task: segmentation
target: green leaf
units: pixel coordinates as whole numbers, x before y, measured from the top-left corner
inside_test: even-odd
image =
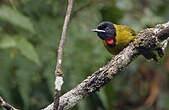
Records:
[[[12,101],[11,98],[12,100],[11,94],[11,90],[12,86],[11,84],[13,79],[14,81],[14,78],[11,78],[11,73],[10,68],[12,64],[11,60],[9,56],[9,50],[1,49],[0,50],[0,93],[1,95],[4,99],[10,101],[8,102]],[[8,79],[8,84],[7,82]]]
[[[5,36],[5,38],[4,36],[0,42],[0,48],[7,49],[5,48],[9,48],[16,47],[16,43],[15,39],[11,38],[13,37]]]
[[[55,77],[54,79],[55,75],[54,73],[55,71],[55,66],[56,68],[55,64],[56,62],[55,61],[51,61],[46,67],[43,73],[43,75],[47,80],[46,79],[48,87],[51,94],[53,95],[54,85]]]
[[[17,71],[16,72],[17,81],[16,79],[17,83],[17,84],[19,88],[18,89],[23,100],[24,104],[24,109],[27,109],[29,104],[30,98],[30,94],[32,86],[31,85],[33,73],[29,72],[30,71],[23,69],[25,70],[22,69],[20,69]]]
[[[77,104],[78,110],[86,110],[87,106],[86,108],[86,100],[82,100]]]
[[[106,109],[107,110],[108,110],[109,107],[108,103],[109,105],[108,100],[106,96],[106,94],[102,89],[98,94],[98,95],[101,100],[103,104]]]
[[[38,55],[33,45],[26,40],[27,39],[22,38],[18,39],[17,46],[17,47],[20,51],[22,55],[23,55],[27,58],[39,65],[40,65],[40,63]]]
[[[1,6],[0,9],[0,19],[7,22],[11,23],[11,24],[19,27],[29,31],[33,33],[34,33],[34,28],[32,23],[29,18],[25,16],[17,11],[8,6]]]

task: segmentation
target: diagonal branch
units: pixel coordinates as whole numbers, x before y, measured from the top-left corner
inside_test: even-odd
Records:
[[[3,100],[3,99],[0,95],[0,102],[1,106],[7,110],[20,110],[18,109],[17,109],[12,106]]]
[[[155,51],[160,48],[161,49],[163,50],[166,46],[169,39],[169,20],[168,22],[164,24],[160,24],[153,28],[146,29],[140,32],[137,36],[133,43],[130,43],[124,50],[114,57],[113,57],[111,61],[97,71],[92,74],[92,75],[87,77],[87,78],[74,88],[66,93],[62,96],[61,95],[59,103],[63,108],[64,109],[69,109],[73,107],[75,105],[81,100],[87,96],[96,92],[103,88],[105,84],[106,84],[118,73],[123,69],[129,65],[133,60],[144,52],[145,51],[140,51],[140,49],[144,50],[147,52]],[[52,110],[53,104],[53,103],[47,107],[43,110]]]
[[[55,110],[59,110],[62,108],[59,108],[59,92],[61,89],[63,83],[63,79],[62,66],[62,64],[63,50],[65,39],[66,41],[66,36],[68,24],[70,19],[70,15],[72,10],[74,0],[68,0],[68,6],[65,18],[64,24],[63,26],[61,38],[59,46],[58,51],[57,63],[55,73],[56,77],[55,82],[55,92],[54,101],[54,105],[53,109]]]

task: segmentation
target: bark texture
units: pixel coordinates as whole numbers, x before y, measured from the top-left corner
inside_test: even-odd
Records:
[[[163,52],[168,42],[169,38],[169,22],[166,22],[168,23],[158,25],[153,28],[146,29],[142,31],[139,33],[134,41],[135,42],[130,43],[124,50],[114,57],[112,58],[110,62],[109,62],[104,66],[95,72],[90,76],[87,77],[87,78],[74,88],[66,93],[62,96],[60,98],[60,102],[59,100],[60,106],[62,106],[64,110],[72,108],[75,104],[76,104],[82,99],[87,96],[91,94],[93,94],[98,91],[106,84],[118,73],[123,69],[129,65],[136,57],[142,54],[144,56],[148,59],[152,59],[157,60],[157,55],[153,52],[156,51],[157,51],[160,57],[161,56],[162,57],[164,53]],[[53,104],[53,103],[47,107],[43,110],[52,110]]]

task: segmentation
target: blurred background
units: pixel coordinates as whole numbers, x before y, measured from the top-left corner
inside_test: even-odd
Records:
[[[9,103],[17,108],[34,110],[42,108],[53,102],[54,78],[54,74],[57,56],[57,50],[60,38],[63,23],[67,6],[67,0],[0,0],[0,95]],[[156,24],[161,23],[165,23],[169,18],[169,0],[90,0],[75,0],[71,16],[71,20],[68,29],[67,38],[64,49],[63,67],[64,77],[64,82],[61,95],[70,90],[99,68],[107,63],[112,57],[104,48],[100,39],[92,32],[90,30],[98,25],[102,21],[110,21],[117,24],[123,24],[129,26],[138,32],[143,29],[148,27],[152,27]],[[148,62],[141,56],[134,61],[118,75],[107,85],[97,93],[86,98],[77,104],[72,110],[169,110],[169,53],[168,55],[169,50],[167,47],[165,57],[161,59],[159,63],[152,62]]]

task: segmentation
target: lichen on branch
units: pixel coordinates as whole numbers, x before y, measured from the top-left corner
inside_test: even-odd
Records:
[[[166,23],[157,25],[153,28],[146,29],[141,31],[137,36],[135,40],[131,43],[117,55],[111,59],[111,61],[106,64],[106,65],[102,67],[91,75],[92,76],[88,76],[87,78],[74,88],[66,93],[62,96],[60,98],[60,102],[59,100],[60,106],[62,106],[64,110],[72,108],[75,105],[81,100],[85,97],[98,91],[105,85],[117,74],[123,69],[126,67],[135,59],[140,55],[142,55],[146,57],[148,59],[153,59],[157,61],[157,55],[153,52],[156,51],[157,51],[159,56],[162,57],[164,53],[164,50],[168,42],[169,38],[169,22]],[[52,110],[53,104],[53,103],[47,107],[43,110]]]

